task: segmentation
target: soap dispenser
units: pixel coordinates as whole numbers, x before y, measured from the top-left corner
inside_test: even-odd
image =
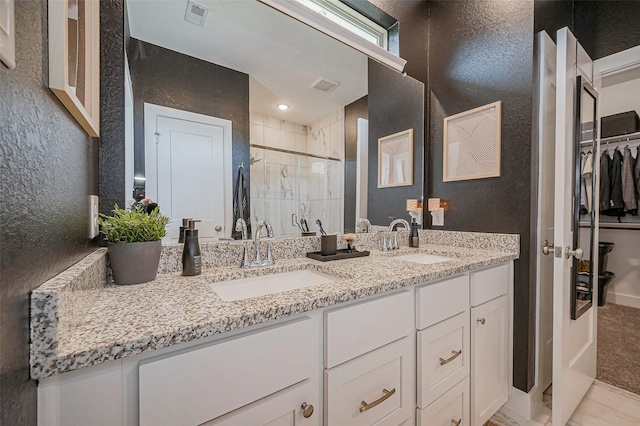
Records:
[[[179,231],[179,238],[178,243],[184,243],[185,241],[185,232],[187,228],[188,230],[188,222],[194,219],[192,218],[183,218],[182,221],[182,226],[180,226]]]
[[[419,246],[419,237],[418,226],[416,220],[416,218],[412,218],[411,228],[410,233],[409,242],[409,246],[413,248],[418,248]]]
[[[182,257],[182,265],[183,269],[182,274],[184,276],[193,276],[201,274],[202,269],[201,254],[198,239],[198,230],[195,228],[196,224],[200,220],[187,220],[187,227],[185,230],[185,239]]]

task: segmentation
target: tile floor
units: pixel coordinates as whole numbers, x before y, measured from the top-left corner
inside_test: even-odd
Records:
[[[575,412],[568,422],[568,426],[640,426],[640,396],[596,380]],[[550,419],[551,413],[551,394],[545,394],[541,412],[531,420],[519,419],[517,415],[505,410],[500,411],[484,426],[548,426],[552,424]]]

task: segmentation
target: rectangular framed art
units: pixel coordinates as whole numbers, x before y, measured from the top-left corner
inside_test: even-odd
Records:
[[[99,15],[100,2],[96,0],[48,0],[49,46],[49,87],[88,134],[93,137],[99,136],[99,84],[100,80]]]
[[[378,139],[378,188],[381,188],[413,185],[413,128]]]
[[[496,177],[500,177],[501,133],[501,101],[489,104],[448,117],[444,119],[443,164],[443,182]]]

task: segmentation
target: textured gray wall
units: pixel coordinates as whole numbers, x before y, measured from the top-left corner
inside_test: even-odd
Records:
[[[535,283],[530,280],[530,266],[536,254],[531,251],[531,224],[535,222],[535,213],[532,209],[532,168],[533,50],[534,10],[533,0],[486,0],[448,1],[430,1],[429,44],[429,98],[430,106],[428,195],[448,200],[444,230],[516,233],[521,235],[521,258],[515,262],[514,314],[514,386],[528,392],[534,384],[535,334]],[[499,100],[502,101],[501,177],[453,182],[442,182],[443,118]]]
[[[388,225],[391,221],[390,217],[402,218],[409,221],[410,217],[406,210],[406,199],[420,199],[423,195],[424,151],[425,142],[424,133],[424,84],[409,76],[405,76],[370,59],[368,63],[368,105],[369,127],[368,178],[368,196],[367,211],[369,220],[375,225]],[[378,139],[408,129],[413,129],[413,185],[388,188],[378,188]]]
[[[232,147],[234,188],[240,162],[245,164],[245,181],[250,192],[249,165],[250,161],[249,150],[249,75],[132,38],[131,38],[128,51],[134,98],[134,125],[135,175],[144,175],[144,102],[221,118],[232,121]]]
[[[0,425],[36,425],[36,383],[29,379],[29,291],[76,262],[96,247],[88,238],[88,195],[97,192],[97,140],[90,138],[48,88],[47,0],[15,2],[17,69],[9,70],[0,65],[0,353]]]

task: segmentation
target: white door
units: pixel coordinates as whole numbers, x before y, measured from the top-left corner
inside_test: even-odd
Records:
[[[574,206],[576,170],[576,152],[577,134],[576,107],[577,93],[583,93],[577,82],[579,77],[593,84],[593,62],[568,29],[564,28],[557,33],[557,70],[555,180],[554,243],[555,247],[553,281],[553,416],[552,421],[554,425],[565,425],[595,379],[596,369],[596,326],[597,314],[595,297],[591,306],[585,303],[582,316],[572,320],[572,304],[576,299],[572,295],[572,279],[577,262],[570,251],[578,248],[574,246],[574,234],[579,231],[574,225]],[[593,246],[597,247],[597,236],[594,242],[582,240],[581,247],[588,256]],[[597,296],[597,278],[594,283],[593,291]],[[597,277],[597,264],[592,273]],[[596,194],[593,205],[598,206]],[[597,255],[592,260],[597,263]]]
[[[538,103],[537,107],[538,119],[537,137],[538,143],[538,172],[537,265],[537,290],[538,322],[536,368],[538,393],[542,394],[552,383],[553,335],[553,248],[554,231],[555,139],[556,101],[556,45],[546,31],[541,31],[536,37],[539,83]]]
[[[231,163],[231,122],[224,120],[153,105],[145,104],[145,156],[146,196],[158,203],[162,212],[171,218],[163,243],[177,243],[179,236],[179,229],[183,218],[191,218],[202,221],[197,224],[200,241],[209,241],[230,236],[232,186]]]

